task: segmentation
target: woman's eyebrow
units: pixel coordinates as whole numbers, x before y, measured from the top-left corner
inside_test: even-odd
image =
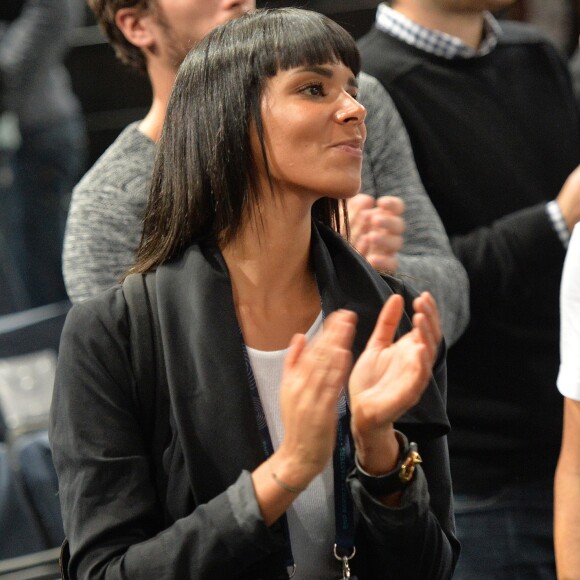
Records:
[[[333,70],[329,67],[319,65],[303,66],[297,70],[296,70],[295,74],[298,74],[306,72],[315,73],[327,78],[332,78],[334,75]],[[358,88],[358,82],[354,76],[348,79],[347,84],[352,87]]]
[[[313,65],[311,66],[306,66],[299,68],[296,72],[296,74],[307,72],[318,74],[327,78],[333,78],[333,72],[331,68],[323,66],[317,65]]]

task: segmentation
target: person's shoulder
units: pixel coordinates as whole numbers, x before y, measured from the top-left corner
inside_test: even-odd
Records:
[[[527,74],[531,71],[540,74],[552,75],[554,79],[558,79],[566,84],[569,82],[565,56],[554,44],[554,43],[539,30],[530,24],[512,21],[500,21],[501,32],[496,49],[492,54],[496,54],[499,59],[509,59],[510,64],[515,67],[514,74]],[[546,82],[552,82],[548,76]]]
[[[537,28],[531,24],[510,20],[500,20],[498,23],[500,27],[501,33],[498,38],[498,46],[536,44],[547,44],[552,46],[551,41]]]
[[[389,34],[380,29],[375,25],[373,25],[366,34],[362,35],[357,41],[357,45],[360,51],[366,55],[380,52],[383,46],[393,44],[397,44],[397,40]]]
[[[388,87],[391,82],[423,66],[427,60],[426,53],[415,48],[385,32],[373,26],[369,32],[359,39],[357,43],[361,56],[363,71],[377,78],[384,85]]]
[[[144,164],[149,161],[153,161],[156,151],[156,147],[155,143],[138,129],[139,122],[134,122],[126,127],[103,153],[84,177],[79,184],[80,185],[88,179],[94,180],[101,178],[105,178],[121,169],[125,172],[134,169],[142,169]]]
[[[358,79],[359,88],[358,99],[367,111],[366,123],[367,127],[367,134],[366,149],[367,153],[374,151],[386,151],[386,139],[398,141],[401,135],[402,125],[396,106],[388,92],[378,79],[366,73],[360,72]]]
[[[392,113],[395,106],[390,96],[385,88],[378,79],[361,70],[358,77],[358,87],[359,85],[358,100],[365,106],[371,117],[378,113]]]
[[[386,93],[388,99],[388,94],[378,79],[371,75],[363,71],[361,71],[358,76],[359,98],[364,98],[372,100],[379,98],[383,98]]]
[[[376,78],[365,72],[361,71],[358,76],[357,81],[358,79],[359,95],[360,95],[362,91],[367,92],[371,92],[377,90],[377,88],[382,86]]]
[[[125,343],[129,334],[128,310],[122,286],[118,284],[88,299],[74,303],[67,315],[61,338],[61,346],[67,344],[75,348],[82,344],[87,345],[96,344],[95,340],[100,344],[102,338],[106,337],[106,343]]]
[[[69,319],[74,321],[82,327],[89,323],[101,323],[107,326],[111,324],[116,325],[122,320],[126,318],[127,312],[127,306],[122,285],[117,284],[87,299],[74,303],[67,316],[67,323]]]
[[[105,186],[122,189],[125,185],[142,176],[149,179],[153,164],[156,150],[156,144],[138,129],[138,122],[134,122],[126,127],[89,170],[75,187],[75,191],[82,190],[98,190]]]

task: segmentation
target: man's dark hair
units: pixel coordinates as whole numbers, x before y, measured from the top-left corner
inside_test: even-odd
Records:
[[[18,18],[21,13],[23,8],[24,0],[3,0],[0,4],[0,21],[11,22]]]
[[[234,239],[245,219],[259,219],[259,201],[264,192],[259,191],[250,142],[250,126],[256,128],[270,184],[271,180],[263,138],[261,102],[266,81],[282,69],[331,63],[344,63],[356,76],[360,69],[360,57],[354,40],[344,29],[322,14],[298,9],[286,8],[274,10],[257,10],[216,28],[188,54],[179,70],[169,103],[155,164],[143,235],[134,272],[146,272],[177,256],[193,242],[227,243]],[[313,217],[340,231],[339,201],[323,197],[313,205]]]

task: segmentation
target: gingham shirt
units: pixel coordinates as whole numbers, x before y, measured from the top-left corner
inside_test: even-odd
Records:
[[[484,24],[482,41],[476,50],[463,42],[460,38],[452,36],[443,32],[427,28],[420,25],[383,3],[378,6],[376,18],[376,24],[377,28],[406,43],[427,52],[446,59],[463,58],[471,58],[488,54],[496,47],[501,30],[495,18],[488,11],[484,12]]]
[[[470,47],[459,38],[440,31],[427,28],[416,23],[402,14],[388,6],[385,2],[377,7],[376,22],[376,28],[413,47],[442,58],[451,59],[461,58],[466,59],[485,56],[494,50],[497,45],[501,30],[499,24],[490,12],[485,10],[482,40],[477,49]],[[546,204],[546,212],[553,227],[564,247],[568,246],[570,234],[558,203],[554,200]]]

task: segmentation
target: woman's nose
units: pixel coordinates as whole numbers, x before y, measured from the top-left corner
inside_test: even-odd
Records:
[[[363,123],[366,117],[367,112],[364,106],[348,93],[345,94],[341,101],[341,105],[336,114],[336,118],[339,123],[353,122],[357,124]]]

